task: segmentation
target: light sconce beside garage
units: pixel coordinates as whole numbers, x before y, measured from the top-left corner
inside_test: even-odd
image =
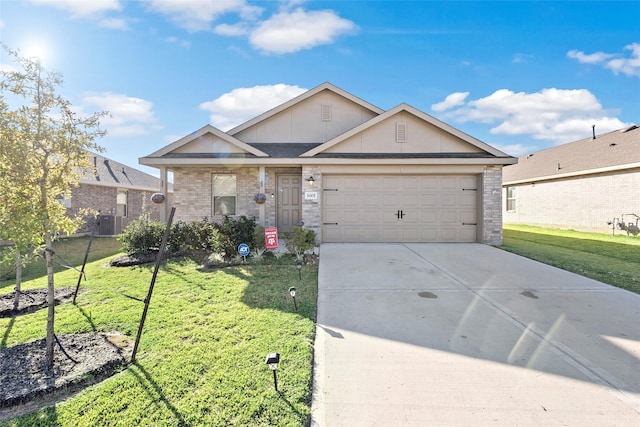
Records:
[[[314,180],[313,176],[309,176],[311,177],[305,179],[305,181],[309,183],[309,185],[313,186],[315,182],[315,178]]]

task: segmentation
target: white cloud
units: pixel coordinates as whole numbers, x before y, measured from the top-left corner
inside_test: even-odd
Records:
[[[614,55],[601,52],[596,52],[592,54],[585,54],[584,52],[576,50],[572,50],[567,53],[567,57],[574,59],[581,63],[592,64],[597,64],[602,62],[612,57]]]
[[[149,101],[138,98],[128,96],[124,94],[117,94],[109,92],[103,92],[101,93],[87,93],[83,98],[83,104],[86,106],[96,106],[103,111],[107,111],[109,115],[101,119],[101,127],[107,130],[109,136],[133,136],[147,134],[162,128],[158,123],[153,111],[153,103]]]
[[[110,11],[120,11],[122,7],[119,0],[31,0],[32,3],[49,6],[70,12],[74,18],[86,18],[95,16]]]
[[[631,58],[617,58],[609,61],[606,65],[606,67],[612,70],[615,74],[622,73],[629,76],[636,76],[640,77],[640,43],[632,43],[624,48],[631,51]]]
[[[246,88],[237,88],[213,100],[200,104],[201,109],[211,112],[210,120],[212,125],[224,131],[228,130],[289,100],[307,91],[307,89],[284,84],[277,84],[273,85],[265,85]]]
[[[529,145],[517,144],[507,144],[505,145],[495,144],[494,147],[505,153],[510,155],[514,157],[519,157],[525,154],[530,153],[537,150],[538,147]]]
[[[463,105],[465,100],[468,96],[470,92],[456,92],[447,96],[444,101],[434,104],[431,107],[432,110],[438,112],[444,111],[450,109],[459,105]]]
[[[161,14],[168,18],[178,26],[189,31],[207,31],[211,29],[211,24],[222,15],[229,13],[238,13],[244,19],[253,19],[262,12],[262,8],[254,6],[248,5],[245,0],[150,0],[147,5],[151,10]]]
[[[292,53],[322,45],[331,43],[340,35],[356,31],[357,27],[354,22],[340,17],[334,12],[330,10],[308,11],[298,8],[292,11],[281,11],[261,23],[252,32],[249,39],[252,46],[265,53],[274,53],[279,54]]]
[[[442,112],[444,117],[460,122],[476,122],[492,124],[491,133],[503,135],[525,135],[535,139],[563,143],[583,138],[594,123],[600,132],[607,132],[629,125],[610,115],[591,92],[585,89],[571,90],[548,88],[535,93],[515,92],[505,89],[501,89],[486,97],[435,110]],[[459,93],[450,94],[443,102],[433,105],[442,107],[447,105],[447,99],[452,96],[459,97]]]
[[[624,50],[630,50],[631,54],[629,58],[621,57],[621,55],[601,52],[596,52],[592,54],[586,54],[582,51],[572,50],[567,53],[567,57],[578,60],[579,63],[596,64],[600,64],[607,68],[612,70],[616,75],[620,73],[630,76],[635,76],[640,77],[640,43],[632,43],[626,46]]]
[[[227,36],[240,36],[248,34],[249,30],[247,24],[243,23],[236,24],[222,24],[218,25],[213,29],[216,34]]]

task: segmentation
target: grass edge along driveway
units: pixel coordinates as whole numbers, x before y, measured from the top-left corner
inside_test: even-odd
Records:
[[[636,293],[640,295],[640,236],[635,237],[624,234],[611,235],[517,225],[505,224],[503,228],[503,245],[498,247],[522,256],[594,279]]]
[[[240,425],[265,426],[301,426],[309,424],[311,393],[313,347],[317,294],[317,266],[303,266],[301,279],[293,261],[274,265],[250,264],[209,271],[201,270],[195,262],[182,258],[165,262],[158,275],[136,363],[112,377],[53,407],[1,423],[5,426],[61,425],[68,426],[120,425],[163,426],[195,425],[218,426]],[[77,305],[65,304],[56,307],[56,334],[119,330],[134,339],[143,306],[136,298],[145,299],[153,265],[110,269],[106,264],[112,255],[90,262],[85,269],[88,279],[83,282]],[[5,347],[42,338],[46,321],[46,309],[12,319],[0,319],[0,329]],[[274,390],[272,373],[265,363],[266,354],[279,351],[281,360],[278,372],[278,393]],[[56,286],[74,286],[78,276],[72,269],[56,274]],[[28,277],[23,289],[46,286],[46,277]],[[64,250],[65,241],[60,241],[57,251],[74,264],[73,255]],[[297,312],[288,291],[290,285],[297,288]],[[0,294],[14,289],[6,281],[0,283]]]

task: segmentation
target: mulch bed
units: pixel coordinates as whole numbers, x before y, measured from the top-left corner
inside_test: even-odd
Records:
[[[5,317],[10,317],[13,315],[20,315],[34,312],[47,306],[47,288],[39,288],[37,289],[31,289],[20,291],[19,303],[17,312],[13,312],[15,292],[4,294],[0,296],[0,318]],[[63,287],[54,289],[54,297],[55,305],[62,303],[67,302],[72,300],[75,289],[74,287]]]
[[[30,343],[22,344],[0,350],[0,420],[8,419],[46,407],[112,375],[127,364],[131,356],[133,345],[132,339],[117,332],[109,333],[89,333],[58,336],[61,346],[72,360],[55,344],[53,373],[47,374],[45,370],[45,340],[41,339]]]

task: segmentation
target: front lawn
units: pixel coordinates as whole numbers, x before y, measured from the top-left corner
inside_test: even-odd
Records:
[[[250,264],[209,271],[203,270],[191,259],[181,258],[167,261],[159,272],[135,364],[116,375],[83,391],[65,402],[29,415],[3,422],[1,426],[57,426],[132,425],[165,426],[193,425],[214,426],[295,426],[308,425],[310,417],[313,343],[317,288],[317,266],[304,265],[301,280],[294,263]],[[95,239],[92,260],[86,267],[87,280],[83,281],[76,305],[69,303],[56,307],[56,334],[118,330],[135,339],[140,316],[154,265],[118,268],[108,267],[107,263],[116,253],[113,239]],[[7,347],[45,337],[46,309],[35,313],[0,320],[0,347]],[[56,251],[69,262],[79,265],[84,255],[82,240],[71,239],[57,243]],[[46,278],[32,265],[25,273],[24,289],[46,286]],[[279,351],[281,359],[278,371],[278,393],[274,389],[272,373],[265,363],[266,354]],[[71,269],[56,274],[56,287],[75,286],[79,274]],[[290,285],[297,287],[298,312],[288,292]],[[0,293],[12,292],[12,282],[0,282]]]
[[[504,225],[504,232],[502,249],[597,280],[608,284],[640,294],[640,237],[633,237],[620,234],[614,236],[603,234],[582,232],[515,225]]]

